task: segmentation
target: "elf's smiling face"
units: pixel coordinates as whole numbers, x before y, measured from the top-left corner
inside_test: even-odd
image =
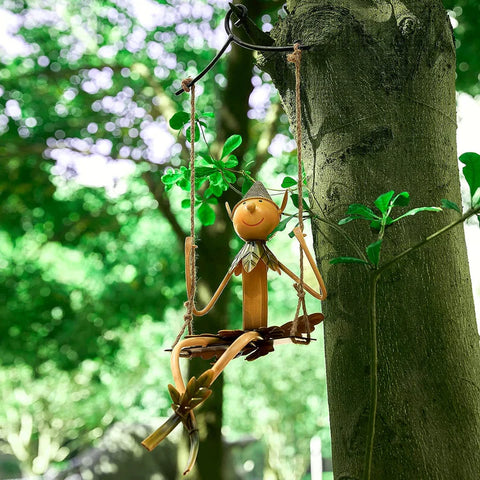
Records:
[[[250,197],[237,204],[233,211],[232,219],[235,230],[241,239],[246,241],[255,240],[266,240],[268,236],[276,227],[280,222],[281,211],[274,202],[265,198],[255,197]]]

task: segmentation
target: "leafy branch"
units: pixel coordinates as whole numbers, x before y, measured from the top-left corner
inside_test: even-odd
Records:
[[[238,135],[233,135],[226,139],[219,159],[215,159],[210,152],[204,129],[208,126],[204,118],[213,118],[215,114],[208,112],[196,116],[195,130],[192,135],[191,129],[188,125],[190,121],[190,114],[186,112],[177,112],[169,121],[170,127],[174,130],[179,130],[179,136],[186,127],[185,135],[188,140],[198,142],[202,136],[208,152],[201,152],[195,162],[195,187],[196,193],[207,182],[207,187],[195,195],[195,206],[198,207],[197,214],[200,221],[203,225],[212,225],[215,220],[215,212],[212,206],[218,204],[218,199],[226,191],[231,188],[240,194],[246,192],[254,182],[250,171],[236,169],[239,164],[238,158],[232,153],[242,144],[242,137]],[[181,165],[178,169],[171,168],[161,177],[167,191],[176,186],[187,193],[190,189],[190,168]],[[238,177],[243,177],[241,192],[234,186],[238,182]],[[182,208],[189,208],[189,198],[182,201]]]
[[[360,203],[352,204],[347,209],[347,216],[338,222],[339,225],[343,225],[355,220],[366,220],[371,228],[378,232],[377,238],[365,248],[367,259],[355,257],[336,257],[331,260],[331,264],[346,263],[358,263],[365,264],[374,269],[378,268],[380,260],[380,256],[386,228],[407,217],[415,215],[418,213],[427,211],[434,212],[441,212],[443,208],[432,206],[418,207],[410,210],[395,218],[392,217],[393,208],[409,206],[410,196],[408,192],[402,192],[396,195],[393,190],[380,195],[374,202],[376,211]]]

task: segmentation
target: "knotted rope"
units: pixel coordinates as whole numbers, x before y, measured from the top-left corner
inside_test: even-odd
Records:
[[[302,156],[302,134],[301,101],[301,82],[300,69],[302,52],[297,42],[294,46],[294,52],[286,56],[287,60],[295,64],[295,92],[296,114],[296,142],[297,146],[298,180],[298,209],[299,225],[302,235],[304,230],[303,213],[303,179]],[[294,285],[297,292],[298,300],[295,316],[292,325],[290,333],[293,343],[298,343],[307,344],[311,342],[310,329],[305,301],[304,280],[304,253],[300,244],[299,251],[299,256],[300,282]],[[299,319],[300,310],[302,308],[307,338],[302,340],[297,339],[297,333],[299,329]]]
[[[189,77],[182,81],[182,87],[185,92],[190,92],[190,146],[191,144],[190,153],[190,235],[192,238],[192,245],[190,255],[190,264],[185,266],[190,270],[191,286],[189,291],[187,300],[184,304],[186,311],[184,315],[184,323],[172,346],[173,349],[182,337],[187,327],[189,336],[193,333],[193,311],[195,302],[196,284],[195,233],[195,84],[190,85],[192,79]]]

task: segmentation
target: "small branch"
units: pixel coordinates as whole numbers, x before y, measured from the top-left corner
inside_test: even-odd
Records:
[[[378,402],[378,356],[377,333],[377,314],[376,307],[377,285],[381,275],[379,271],[375,271],[372,276],[370,282],[370,356],[370,407],[367,431],[365,454],[365,467],[363,477],[364,480],[371,480],[371,475],[374,446],[376,419]]]
[[[347,241],[347,242],[351,244],[354,249],[359,257],[369,263],[368,259],[357,243],[338,225],[326,219],[322,218],[318,215],[311,211],[311,215],[319,221],[324,223],[333,229],[338,233],[342,235]],[[315,202],[319,208],[321,208],[318,201],[310,191],[310,196]],[[365,268],[369,269],[369,266],[365,264]]]
[[[367,431],[363,480],[371,480],[376,421],[378,402],[378,353],[377,330],[377,309],[376,305],[377,297],[377,285],[382,275],[388,268],[413,251],[418,249],[432,240],[442,235],[458,225],[463,223],[469,218],[480,213],[480,205],[470,209],[458,219],[429,236],[424,239],[413,246],[402,252],[373,272],[370,283],[370,407]]]
[[[469,218],[477,214],[480,214],[480,205],[470,209],[464,214],[455,221],[451,223],[427,237],[411,247],[397,255],[390,260],[384,264],[379,268],[379,274],[381,274],[387,269],[391,266],[399,261],[399,260],[413,251],[418,249],[432,240],[442,235],[450,230],[456,226],[465,222]]]

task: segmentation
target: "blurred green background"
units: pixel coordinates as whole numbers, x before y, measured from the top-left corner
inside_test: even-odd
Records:
[[[170,479],[176,463],[175,438],[156,455],[145,456],[137,442],[170,411],[166,386],[170,381],[168,349],[182,324],[184,299],[183,256],[180,238],[188,231],[189,212],[181,206],[186,193],[174,188],[166,193],[160,179],[166,169],[184,164],[188,156],[183,136],[169,129],[167,120],[177,111],[188,110],[189,96],[174,97],[182,79],[195,74],[208,63],[225,39],[222,21],[227,5],[226,1],[86,0],[1,0],[0,11],[0,478],[83,478]],[[311,437],[321,437],[323,457],[331,457],[321,328],[316,334],[318,341],[307,348],[283,345],[278,353],[248,364],[241,360],[227,369],[222,430],[231,460],[231,478],[245,479],[307,479]],[[256,175],[278,189],[285,175],[296,175],[295,146],[269,77],[255,67],[244,70],[250,86],[247,128],[244,134],[244,162],[258,162]],[[458,56],[458,90],[473,96],[480,93],[479,19],[480,7],[476,1],[445,2],[455,28]],[[224,58],[197,88],[199,112],[217,112],[221,93],[231,81],[227,62]],[[291,320],[297,300],[291,292],[291,308],[286,308],[285,291],[292,288],[280,279],[271,283],[270,316],[279,324]],[[257,24],[268,31],[282,12],[282,1],[258,2]],[[294,270],[297,261],[288,236],[283,232],[270,246]],[[236,123],[230,118],[209,118],[205,134],[214,151],[218,142],[215,133],[219,121]],[[231,327],[239,326],[241,289],[237,281],[233,290]],[[241,243],[227,238],[234,254]]]

